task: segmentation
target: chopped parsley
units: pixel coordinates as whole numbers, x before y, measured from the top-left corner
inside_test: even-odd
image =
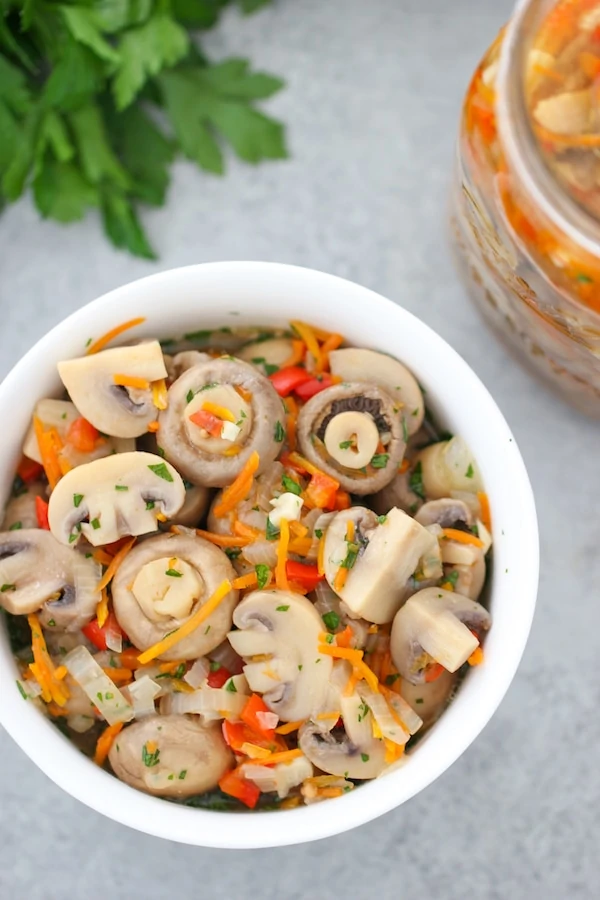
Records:
[[[48,619],[47,625],[50,627],[54,627],[56,624],[55,620],[53,618],[49,620]]]
[[[257,578],[258,585],[259,589],[264,588],[268,582],[270,577],[270,571],[269,567],[265,564],[257,564],[255,567],[255,571]]]
[[[477,537],[479,537],[479,529],[477,524],[475,524],[471,526],[471,532]]]
[[[129,488],[128,486],[120,485],[115,485],[115,490],[120,492],[124,492],[129,490]]]
[[[277,419],[274,430],[274,440],[279,443],[283,442],[285,435],[285,430],[281,422]]]
[[[387,515],[379,515],[381,516],[377,516],[377,521],[379,525],[384,524],[387,520]]]
[[[425,500],[426,498],[423,484],[422,473],[422,466],[421,461],[418,461],[411,474],[409,480],[409,487],[420,499]]]
[[[183,573],[180,572],[173,568],[170,568],[165,571],[166,575],[170,577],[179,578],[183,577]]]
[[[302,664],[298,664],[298,671],[302,671],[303,667],[303,665]]]
[[[22,523],[21,521],[17,521],[10,526],[9,531],[13,531],[22,529]]]
[[[332,644],[334,639],[334,638],[333,634],[329,634],[329,633],[325,635],[325,642],[328,644]]]
[[[90,346],[92,343],[93,340],[90,336],[86,342],[85,346],[86,348]]]
[[[71,534],[69,537],[69,544],[70,544],[76,541],[78,537],[78,534]]]
[[[159,456],[163,457],[165,456],[165,452],[163,448],[157,445],[157,452]]]
[[[335,631],[339,627],[340,621],[340,616],[334,611],[330,611],[322,615],[322,619],[327,628],[331,631]]]
[[[466,472],[465,473],[465,477],[470,478],[472,478],[474,474],[474,470],[472,464],[469,464],[469,465]]]
[[[221,666],[219,662],[215,660],[211,660],[210,663],[210,671],[213,672],[220,670]]]
[[[110,700],[114,699],[114,694],[111,692],[106,692],[104,696],[105,700]]]
[[[365,753],[361,753],[361,760],[364,762],[368,762],[370,757],[369,756],[369,755]]]
[[[419,408],[417,408],[412,411],[411,415],[414,417],[418,416],[419,412]]]
[[[93,529],[95,530],[99,530],[101,526],[98,518],[94,518],[90,523]]]
[[[371,465],[377,469],[381,469],[386,467],[389,459],[389,454],[376,454],[371,460]]]
[[[388,687],[394,684],[396,680],[400,677],[400,673],[393,673],[395,674],[390,674],[386,676],[385,683]]]
[[[185,673],[186,669],[186,665],[183,661],[177,668],[173,674],[173,678],[177,679],[181,679]]]
[[[195,332],[184,334],[184,338],[189,341],[193,342],[200,341],[204,341],[210,338],[213,332],[210,330],[201,330]]]
[[[204,632],[205,635],[208,634],[211,628],[211,625],[208,625]]]
[[[191,389],[187,392],[186,399],[187,404],[188,404],[193,400],[195,395],[193,391]]]
[[[146,504],[146,510],[151,510],[155,508],[155,502],[153,501],[147,501]]]
[[[445,581],[451,584],[455,589],[459,576],[458,570],[453,570],[445,577]]]
[[[179,781],[180,780],[184,780],[187,774],[187,770],[183,769],[185,770],[181,770],[178,776]]]
[[[423,698],[416,698],[415,701],[416,704],[423,704]]]
[[[16,684],[19,691],[23,699],[27,700],[28,696],[19,680],[16,680]]]
[[[266,540],[271,541],[277,540],[279,533],[279,528],[273,525],[270,519],[267,516],[266,525]]]
[[[203,392],[207,390],[213,389],[218,386],[217,382],[210,382],[212,383],[208,383],[200,388],[198,392]]]
[[[323,535],[323,531],[320,529],[315,529],[314,534],[316,538],[320,540],[321,539]]]
[[[79,507],[84,498],[84,494],[74,494],[73,497],[73,503],[75,508]]]
[[[344,449],[349,449],[353,446],[353,441],[351,440],[346,440],[339,443],[339,449],[346,450]]]
[[[235,560],[240,556],[241,552],[241,548],[225,548],[225,552],[230,560]]]
[[[358,722],[362,722],[369,712],[370,710],[368,706],[363,700],[359,706],[358,713]]]
[[[581,283],[588,284],[589,284],[593,283],[593,279],[587,275],[583,273],[578,273],[576,277],[576,280]]]
[[[277,607],[276,606],[276,611],[279,611],[284,612],[289,610],[289,605],[281,605]]]
[[[237,693],[237,689],[234,682],[232,678],[230,678],[227,682],[225,686],[225,690],[232,693]]]
[[[16,591],[16,585],[14,584],[3,584],[0,588],[0,592]]]
[[[282,484],[286,491],[297,495],[301,495],[301,487],[294,479],[289,476],[284,474],[282,478]]]
[[[147,743],[144,743],[142,750],[142,758],[143,764],[147,767],[153,767],[159,764],[159,760],[160,754],[160,750],[157,748],[154,752],[150,753],[147,748]]]
[[[159,464],[154,465],[150,465],[147,467],[159,477],[168,482],[173,482],[173,478],[167,467],[164,462]]]
[[[349,542],[346,556],[342,562],[340,563],[340,567],[346,569],[352,569],[355,563],[358,556],[359,550],[359,545],[355,543],[351,543]]]

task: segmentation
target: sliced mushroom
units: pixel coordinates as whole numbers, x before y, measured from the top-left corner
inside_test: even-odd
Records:
[[[422,392],[414,376],[404,365],[394,358],[375,351],[357,348],[347,348],[333,351],[329,355],[331,372],[346,382],[360,381],[382,386],[391,397],[396,407],[400,407],[409,435],[417,432],[423,421],[425,409]]]
[[[234,764],[234,759],[223,738],[220,727],[215,724],[206,725],[183,715],[148,716],[126,727],[116,738],[109,753],[109,761],[115,775],[122,781],[137,789],[156,796],[182,798],[203,793],[216,787],[220,779]]]
[[[166,524],[177,524],[192,527],[198,527],[206,513],[210,503],[211,493],[209,489],[202,486],[185,483],[186,490],[184,504],[176,514],[170,518]]]
[[[253,364],[265,375],[271,374],[273,367],[279,368],[285,365],[287,360],[291,358],[293,351],[292,340],[287,338],[274,338],[259,342],[254,342],[243,347],[238,352],[238,358]]]
[[[303,454],[314,464],[336,479],[345,490],[362,495],[377,492],[392,480],[403,457],[406,445],[403,435],[402,422],[389,395],[375,384],[354,382],[331,386],[312,397],[302,408],[298,417],[298,438]],[[384,448],[377,453],[379,444]]]
[[[33,529],[38,527],[38,519],[36,509],[36,497],[45,497],[45,487],[43,483],[36,481],[24,485],[22,491],[10,499],[7,505],[0,530],[4,531],[24,529]]]
[[[354,507],[337,513],[326,533],[324,561],[327,581],[334,589],[340,568],[349,569],[344,585],[336,591],[346,605],[356,616],[378,624],[390,622],[402,603],[404,586],[419,564],[419,559],[435,545],[435,537],[413,519],[398,509],[391,509],[382,522],[371,510],[361,507]]]
[[[133,452],[113,455],[75,468],[64,476],[51,494],[49,504],[49,522],[52,533],[62,544],[76,544],[82,534],[94,547],[110,543],[125,535],[139,535],[156,531],[158,527],[157,514],[169,519],[182,507],[185,500],[185,489],[182,479],[173,466],[153,454],[141,452]]]
[[[456,592],[473,600],[477,600],[483,589],[485,582],[487,569],[486,568],[485,558],[482,550],[478,548],[473,548],[475,551],[475,559],[470,565],[460,564],[455,564],[448,568],[448,574],[452,571],[459,573],[455,585]]]
[[[246,362],[227,357],[199,364],[184,372],[170,387],[168,408],[160,413],[158,439],[166,455],[178,468],[186,478],[196,484],[220,487],[230,484],[239,473],[252,453],[256,451],[260,457],[259,473],[266,471],[279,452],[284,413],[281,401],[270,382]],[[211,412],[215,409],[223,411],[215,419],[222,424],[220,436],[214,436],[190,418],[202,412]]]
[[[491,627],[491,617],[485,608],[478,603],[457,593],[434,587],[423,590],[412,596],[395,616],[392,628],[390,649],[394,664],[403,677],[414,684],[422,684],[426,679],[426,674],[432,660],[439,663],[450,672],[454,672],[464,664],[480,643],[474,632],[481,634]]]
[[[411,472],[408,470],[402,473],[398,472],[390,483],[370,498],[370,505],[377,514],[386,514],[391,508],[396,507],[413,516],[423,503],[422,499],[411,487]]]
[[[459,525],[470,529],[473,519],[470,509],[465,503],[459,500],[448,498],[426,502],[415,514],[415,519],[424,526],[439,525],[443,528],[450,528]]]
[[[311,603],[301,595],[279,590],[253,591],[245,597],[234,611],[233,622],[240,631],[233,631],[227,636],[234,649],[245,661],[244,673],[252,690],[262,693],[264,703],[284,721],[306,720],[315,710],[319,710],[325,697],[332,668],[332,659],[318,652],[319,635],[323,630],[323,622]],[[260,662],[252,660],[256,656],[262,657]]]
[[[422,483],[426,497],[430,499],[438,499],[450,496],[453,491],[464,491],[472,493],[476,493],[482,490],[482,482],[477,465],[468,447],[462,438],[454,437],[449,440],[436,443],[424,449],[418,454],[417,462],[421,467]]]
[[[60,631],[76,631],[92,619],[101,596],[96,589],[103,569],[91,559],[67,549],[57,542],[50,532],[38,529],[23,529],[15,532],[0,533],[0,603],[10,614],[21,615],[41,611],[41,623]]]
[[[429,728],[439,717],[447,705],[457,682],[458,675],[445,670],[434,681],[415,685],[405,679],[400,679],[400,694],[404,699],[423,720],[423,729]]]
[[[135,438],[146,432],[149,423],[157,418],[157,409],[153,402],[151,384],[167,377],[161,346],[156,340],[145,343],[105,350],[95,354],[58,363],[58,372],[71,399],[81,414],[100,431],[108,435],[125,438]],[[131,387],[117,384],[120,376],[142,380],[142,387]]]
[[[211,358],[209,354],[195,350],[181,351],[172,357],[168,355],[164,357],[166,367],[168,372],[168,376],[171,381],[175,381],[184,372],[198,364],[209,361]]]
[[[142,542],[132,549],[119,568],[112,582],[112,595],[115,614],[120,625],[138,649],[145,650],[162,640],[166,635],[179,627],[204,604],[225,579],[234,580],[235,574],[228,557],[218,548],[198,536],[167,534],[154,536]],[[166,660],[179,659],[195,659],[208,653],[222,643],[231,627],[232,613],[238,598],[238,592],[232,589],[203,624],[159,658]]]

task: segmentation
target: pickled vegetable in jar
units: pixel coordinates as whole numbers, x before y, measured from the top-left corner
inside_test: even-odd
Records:
[[[485,55],[468,88],[462,112],[453,196],[453,236],[465,279],[484,316],[513,350],[572,404],[586,413],[600,418],[600,0],[525,0]]]

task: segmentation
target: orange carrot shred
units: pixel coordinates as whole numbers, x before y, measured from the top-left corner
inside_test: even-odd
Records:
[[[483,542],[473,534],[452,528],[443,528],[443,534],[446,539],[455,541],[459,543],[468,544],[481,548],[484,546]]]
[[[123,727],[123,723],[119,722],[107,727],[100,736],[97,743],[94,757],[94,761],[97,765],[102,766],[106,760],[115,739]]]
[[[146,321],[146,317],[138,317],[125,322],[109,331],[96,341],[90,345],[86,352],[86,355],[96,354],[115,338],[124,332]]]
[[[225,489],[220,500],[214,507],[214,513],[217,517],[221,517],[236,507],[242,500],[246,499],[251,489],[254,476],[260,465],[260,459],[257,452],[253,451],[243,468],[232,484]]]

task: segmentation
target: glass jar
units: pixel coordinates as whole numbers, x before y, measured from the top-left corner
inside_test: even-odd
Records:
[[[600,418],[600,210],[600,147],[600,1],[589,0],[524,0],[484,57],[470,82],[462,112],[452,202],[452,228],[455,245],[467,285],[486,319],[517,355],[548,381],[565,398],[583,412]],[[581,48],[592,58],[596,40],[598,47],[598,70],[590,92],[594,105],[586,123],[586,136],[568,134],[567,112],[559,117],[560,134],[543,129],[532,115],[531,97],[562,93],[588,80],[578,69],[583,59]],[[578,179],[586,171],[592,187],[564,181],[564,170],[572,177],[569,160],[575,160]],[[551,80],[561,78],[564,84],[551,86]]]

